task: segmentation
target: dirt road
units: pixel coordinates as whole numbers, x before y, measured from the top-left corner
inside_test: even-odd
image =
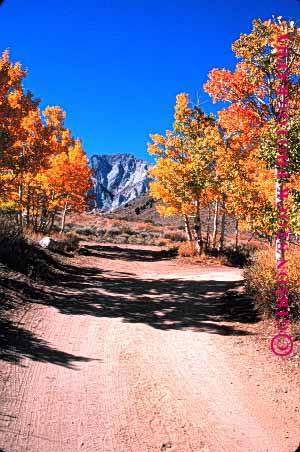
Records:
[[[296,420],[290,417],[299,400],[299,392],[286,403],[284,412],[271,398],[263,378],[267,374],[262,356],[260,368],[249,373],[252,364],[251,355],[241,358],[240,352],[243,342],[252,339],[246,326],[256,321],[241,297],[233,294],[231,304],[222,296],[225,292],[238,290],[242,275],[240,270],[224,267],[185,265],[173,259],[163,259],[152,250],[89,244],[85,255],[71,261],[68,274],[57,283],[46,289],[35,287],[35,303],[18,326],[7,324],[7,346],[3,351],[1,369],[0,450],[8,452],[156,452],[165,450],[172,452],[294,452],[300,436]],[[279,372],[276,382],[280,388]]]

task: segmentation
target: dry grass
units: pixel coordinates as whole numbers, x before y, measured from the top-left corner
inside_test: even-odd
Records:
[[[101,242],[107,242],[119,244],[129,244],[152,245],[162,247],[166,247],[177,246],[180,257],[192,258],[196,256],[195,249],[191,249],[192,245],[186,244],[186,237],[182,224],[166,224],[154,223],[147,221],[139,216],[135,220],[118,216],[111,214],[94,213],[92,214],[79,214],[73,215],[67,218],[66,231],[74,231],[79,235],[82,240],[98,240]],[[247,247],[267,247],[254,237],[250,241],[251,235],[246,232],[240,232],[240,242],[242,246]],[[238,264],[239,266],[240,256],[224,256],[223,259],[218,257],[218,262],[231,265]],[[234,235],[228,230],[226,234],[226,244],[234,244]]]
[[[91,215],[84,214],[71,216],[67,219],[66,226],[66,231],[74,231],[84,240],[91,238],[103,242],[108,242],[120,244],[145,244],[157,246],[170,246],[186,239],[183,231],[178,229],[154,224],[144,221],[134,221],[118,218],[112,218],[111,215],[107,216],[95,213]]]

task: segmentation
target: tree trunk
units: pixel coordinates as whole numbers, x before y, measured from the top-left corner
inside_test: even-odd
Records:
[[[203,252],[203,247],[202,230],[201,226],[200,209],[200,205],[199,196],[196,202],[196,211],[195,224],[194,228],[195,230],[196,244],[196,248],[199,255],[201,256]]]
[[[44,204],[42,205],[40,210],[38,231],[44,233],[46,228],[48,214],[46,202],[44,200]]]
[[[68,204],[68,202],[65,202],[64,207],[62,218],[61,227],[60,233],[63,233],[64,232],[65,222],[66,215]]]
[[[57,215],[57,208],[53,208],[55,209],[49,214],[50,218],[47,226],[48,230],[48,232],[51,232],[53,228],[56,215]],[[55,199],[55,195],[54,191],[52,191],[51,196],[51,201],[53,202]]]
[[[18,223],[21,227],[23,224],[23,213],[22,209],[23,199],[23,187],[21,183],[19,185],[18,193],[19,197],[19,201],[18,218]]]
[[[27,187],[27,191],[26,204],[26,226],[29,227],[30,223],[30,192],[29,187]]]
[[[55,209],[51,214],[51,218],[49,226],[48,231],[51,232],[53,228],[56,215],[56,214],[57,213]]]
[[[211,207],[209,204],[208,209],[208,214],[207,223],[206,240],[206,250],[208,250],[210,246],[210,228],[211,212]]]
[[[191,242],[193,241],[192,233],[191,230],[189,220],[187,215],[184,215],[185,232],[186,232],[188,240]]]
[[[285,260],[285,250],[283,245],[285,241],[285,237],[281,237],[275,236],[275,258],[277,262]],[[283,184],[279,181],[278,174],[278,168],[275,168],[275,203],[276,209],[284,208],[284,199],[280,197],[280,203],[278,199],[278,194],[280,193],[283,188]]]
[[[236,219],[235,237],[235,250],[237,251],[239,243],[239,221],[240,220]]]
[[[221,228],[220,239],[220,243],[219,250],[223,252],[225,240],[225,229],[226,215],[224,209],[222,214],[221,221]],[[222,204],[222,208],[225,209],[225,197],[223,194]]]
[[[212,244],[212,248],[215,249],[216,247],[217,238],[218,220],[218,216],[219,204],[218,200],[216,200],[215,205],[214,215],[213,226]]]
[[[38,218],[38,212],[36,199],[37,198],[33,197],[32,202],[32,208],[31,223],[34,231],[37,232],[38,228],[38,222],[37,224]]]

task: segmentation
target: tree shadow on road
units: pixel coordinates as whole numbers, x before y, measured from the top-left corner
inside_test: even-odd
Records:
[[[79,268],[69,267],[68,273],[60,276],[56,284],[49,287],[48,293],[38,294],[39,302],[55,306],[62,314],[83,315],[90,315],[100,317],[119,317],[128,322],[146,323],[150,326],[163,330],[191,328],[195,331],[208,331],[212,333],[227,335],[233,334],[240,335],[249,333],[236,328],[235,325],[223,325],[222,322],[231,323],[253,323],[259,320],[258,314],[250,300],[236,289],[241,287],[242,281],[227,281],[211,279],[199,281],[179,279],[142,279],[129,273],[102,271],[96,268],[90,268],[88,275],[81,272]],[[141,249],[123,248],[116,246],[86,246],[87,250],[95,249],[99,256],[109,258],[113,255],[119,259],[127,260],[144,261],[146,253],[148,259],[161,260],[157,251]]]
[[[115,272],[110,275],[99,275],[89,279],[78,277],[68,281],[64,280],[64,284],[67,289],[63,294],[54,291],[51,303],[64,314],[91,315],[101,317],[119,317],[128,322],[145,323],[151,326],[162,330],[181,329],[192,329],[196,331],[207,331],[224,335],[245,335],[249,333],[223,323],[253,323],[259,320],[258,314],[249,299],[236,291],[241,285],[240,281],[232,282],[210,279],[199,281],[176,279],[143,279],[121,275]]]
[[[92,360],[86,357],[78,356],[58,350],[45,341],[40,338],[31,331],[22,326],[25,322],[27,309],[35,302],[43,304],[49,304],[45,301],[50,298],[45,285],[34,284],[27,278],[21,277],[13,272],[3,271],[0,267],[0,360],[10,362],[18,365],[23,366],[22,359],[27,358],[36,361],[47,362],[77,370],[73,362],[87,362]],[[65,276],[72,270],[72,277],[76,276],[77,268],[67,266],[63,269],[66,271]],[[90,269],[86,268],[79,277],[87,277],[91,274]],[[16,319],[12,320],[10,315],[12,311],[17,312]]]
[[[63,352],[51,347],[48,343],[37,337],[30,331],[23,328],[19,325],[7,319],[0,319],[0,360],[11,362],[22,366],[22,359],[27,357],[34,361],[48,362],[75,370],[77,369],[73,362],[89,362],[91,359]]]
[[[10,281],[8,277],[5,283],[7,287],[13,286],[23,298],[22,304],[32,303],[55,307],[61,313],[67,315],[87,315],[97,317],[120,318],[129,323],[143,323],[160,330],[189,330],[224,335],[245,335],[252,334],[242,328],[242,324],[256,323],[259,317],[251,301],[236,289],[241,287],[242,281],[223,281],[220,273],[220,280],[210,279],[198,281],[181,279],[145,279],[129,273],[104,270],[94,267],[84,268],[68,265],[64,274],[60,273],[56,282],[51,281],[47,285],[29,284],[25,281]],[[33,360],[50,362],[72,368],[72,361],[88,361],[88,358],[74,356],[52,348],[33,334],[6,319],[2,319],[1,332],[2,359],[19,363],[21,357],[28,357]],[[144,260],[145,250],[122,249],[121,260]],[[156,252],[146,250],[149,255],[149,260],[157,258]],[[106,252],[111,253],[118,252],[118,247],[110,247]]]
[[[132,248],[125,248],[120,246],[114,245],[85,245],[81,250],[81,254],[88,256],[110,259],[120,259],[122,260],[133,261],[152,262],[164,260],[169,260],[174,257],[177,253],[175,249],[169,250],[152,250]]]

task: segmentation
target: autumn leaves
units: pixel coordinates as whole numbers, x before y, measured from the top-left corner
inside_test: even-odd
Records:
[[[70,131],[64,125],[65,113],[59,106],[47,107],[42,113],[39,107],[39,100],[35,100],[32,94],[24,90],[22,83],[26,73],[19,63],[14,64],[10,62],[7,50],[0,60],[0,188],[1,192],[0,207],[2,211],[16,212],[16,222],[21,226],[31,227],[36,231],[46,232],[51,229],[58,215],[62,217],[62,230],[66,213],[70,209],[77,211],[83,210],[86,203],[86,195],[91,187],[91,171],[87,164],[87,160],[80,141],[73,138]]]
[[[267,21],[255,20],[250,34],[244,34],[231,46],[238,60],[234,71],[213,68],[203,89],[211,96],[213,102],[222,102],[228,105],[216,117],[204,113],[199,106],[192,104],[187,94],[179,94],[176,99],[174,128],[163,135],[151,135],[152,141],[148,147],[149,153],[157,157],[156,164],[151,173],[155,180],[151,185],[151,196],[164,202],[158,207],[163,214],[180,214],[184,216],[189,237],[194,240],[201,254],[205,241],[207,246],[217,247],[217,220],[221,216],[220,248],[224,247],[224,234],[225,214],[235,215],[237,229],[243,228],[268,238],[271,243],[275,235],[278,214],[274,205],[275,195],[274,171],[276,167],[276,94],[280,81],[279,76],[280,68],[276,67],[277,38],[284,33],[289,33],[288,77],[287,82],[289,111],[287,129],[289,133],[289,178],[286,182],[289,190],[288,200],[290,232],[300,234],[300,218],[299,214],[300,192],[299,186],[300,178],[300,30],[291,22],[273,18]],[[64,125],[65,114],[60,107],[48,107],[43,113],[30,92],[24,90],[22,83],[26,73],[19,63],[10,63],[8,52],[4,52],[0,62],[0,171],[1,209],[16,212],[17,224],[30,226],[39,232],[50,230],[57,218],[61,217],[63,230],[65,214],[71,209],[79,211],[84,208],[87,193],[91,187],[91,174],[80,140],[74,140],[71,133]],[[205,207],[214,210],[208,214],[214,215],[213,230],[204,232],[199,212]]]
[[[290,232],[300,233],[299,203],[300,195],[299,182],[300,162],[299,158],[300,138],[299,129],[300,77],[300,29],[296,28],[292,21],[286,22],[279,18],[266,21],[254,20],[252,30],[248,35],[244,34],[232,45],[232,49],[239,60],[234,71],[223,69],[213,69],[208,76],[204,89],[211,97],[214,102],[222,101],[228,104],[215,118],[202,112],[199,106],[191,103],[186,93],[177,96],[175,108],[175,120],[172,131],[167,131],[165,136],[151,135],[153,143],[148,144],[148,152],[157,156],[156,165],[152,171],[155,181],[151,187],[151,192],[154,197],[163,201],[160,210],[163,214],[180,213],[187,219],[194,218],[194,238],[201,253],[203,246],[203,233],[198,213],[203,207],[214,206],[215,216],[219,210],[223,215],[234,214],[238,226],[264,236],[272,241],[276,227],[276,217],[274,171],[276,164],[276,92],[279,82],[275,56],[277,51],[277,37],[283,33],[290,33],[290,50],[288,58],[289,76],[287,81],[289,92],[289,118],[290,156],[289,202],[292,207],[290,211],[290,223],[294,226]],[[221,233],[220,246],[223,246]]]

